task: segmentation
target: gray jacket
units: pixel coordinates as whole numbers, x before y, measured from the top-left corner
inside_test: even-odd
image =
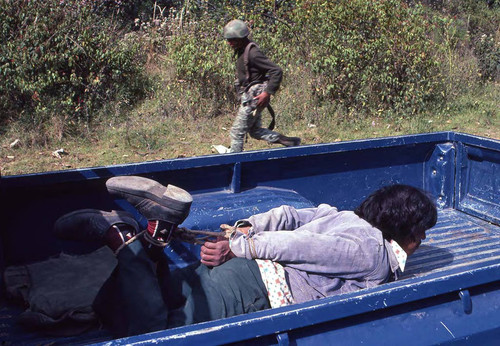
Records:
[[[230,242],[231,251],[238,257],[252,258],[267,259],[278,262],[285,267],[291,292],[296,303],[302,302],[371,287],[387,282],[398,268],[398,262],[389,242],[383,239],[381,231],[374,227],[351,211],[339,211],[334,207],[323,203],[316,208],[295,209],[289,206],[282,206],[261,214],[255,215],[246,220],[253,224],[248,236],[236,231]]]

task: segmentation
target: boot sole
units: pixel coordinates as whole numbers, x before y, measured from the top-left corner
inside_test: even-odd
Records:
[[[130,197],[134,200],[148,199],[164,207],[183,212],[189,207],[192,202],[192,198],[190,194],[184,190],[173,185],[167,185],[167,187],[153,180],[137,176],[124,176],[122,177],[114,177],[107,180],[106,187],[110,193],[127,198]]]

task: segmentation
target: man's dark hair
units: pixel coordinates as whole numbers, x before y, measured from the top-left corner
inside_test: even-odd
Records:
[[[413,240],[416,239],[415,234],[421,231],[424,231],[434,226],[437,220],[437,211],[434,203],[429,196],[422,191],[412,186],[398,184],[384,187],[376,191],[363,201],[359,207],[354,212],[375,227],[382,231],[384,238],[388,240],[394,240],[400,244],[409,238]]]

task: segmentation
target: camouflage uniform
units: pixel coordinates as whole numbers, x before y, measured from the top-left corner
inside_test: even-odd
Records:
[[[230,152],[239,152],[243,151],[243,146],[246,133],[248,133],[253,138],[267,141],[273,143],[277,142],[279,138],[279,133],[270,130],[266,128],[262,128],[261,111],[256,111],[256,106],[257,100],[253,99],[267,88],[267,82],[252,85],[247,92],[242,93],[241,98],[241,104],[238,112],[230,132],[231,142]]]
[[[241,95],[241,104],[237,115],[230,132],[231,142],[230,152],[242,152],[246,133],[249,133],[252,138],[265,140],[271,143],[278,143],[287,146],[294,146],[300,144],[300,138],[296,137],[286,137],[281,134],[266,128],[262,128],[261,110],[256,111],[258,101],[254,98],[265,91],[270,95],[274,95],[279,88],[282,80],[282,69],[267,58],[260,50],[256,44],[248,40],[249,30],[245,23],[240,20],[233,20],[224,27],[224,37],[232,45],[231,40],[238,39],[244,45],[234,47],[237,58],[236,63],[236,76]]]

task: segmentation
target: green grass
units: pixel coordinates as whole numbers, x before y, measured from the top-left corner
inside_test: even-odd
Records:
[[[152,95],[133,107],[116,102],[109,105],[96,118],[101,121],[80,137],[60,136],[65,130],[60,124],[52,123],[53,137],[40,141],[36,132],[26,134],[14,126],[3,128],[0,134],[0,172],[2,176],[61,170],[215,154],[212,145],[220,144],[230,146],[229,131],[237,109],[236,104],[211,105],[210,100],[201,97],[176,80],[173,72],[157,64],[149,68],[157,83]],[[499,107],[500,85],[493,83],[472,87],[448,102],[446,106],[413,116],[402,116],[380,113],[375,116],[342,113],[329,104],[316,104],[310,89],[303,85],[303,80],[310,80],[307,76],[296,77],[288,76],[284,81],[282,88],[272,101],[277,117],[276,130],[287,135],[301,137],[303,145],[441,131],[457,131],[491,138],[500,139]],[[249,138],[244,150],[271,149],[279,146]],[[262,119],[265,127],[271,119],[265,112]],[[51,154],[61,148],[66,152],[59,157]],[[19,138],[21,143],[11,149],[9,145]],[[215,107],[220,107],[218,116],[214,116]]]
[[[160,97],[147,100],[123,116],[106,123],[102,123],[100,128],[93,131],[87,138],[54,140],[48,145],[32,147],[23,142],[11,149],[10,144],[18,137],[14,128],[2,135],[0,164],[2,176],[119,164],[146,161],[215,154],[211,146],[215,144],[229,145],[229,131],[236,108],[228,107],[224,115],[207,119],[186,115],[182,117],[169,116],[165,101],[159,101]],[[275,108],[278,113],[278,118],[276,130],[288,135],[302,137],[304,145],[360,139],[441,131],[454,131],[468,133],[491,138],[500,139],[499,107],[500,93],[500,86],[492,84],[460,96],[443,109],[430,111],[413,117],[390,119],[381,114],[376,117],[353,117],[348,120],[341,120],[337,117],[327,116],[328,109],[301,109],[300,103],[286,107],[278,96]],[[268,149],[279,147],[249,138],[244,150]],[[65,153],[58,158],[51,153],[62,147]],[[290,113],[292,109],[302,116],[289,117],[286,112]],[[270,119],[264,116],[264,125]],[[283,94],[291,91],[287,88]]]
[[[49,102],[40,114],[26,108],[12,114],[3,113],[0,129],[0,174],[4,176],[59,170],[215,154],[212,144],[230,145],[229,132],[237,107],[230,89],[234,66],[230,49],[222,40],[214,40],[219,23],[208,20],[198,21],[196,17],[189,18],[182,38],[177,36],[183,30],[174,30],[181,21],[169,16],[161,19],[173,30],[169,33],[155,26],[142,29],[124,39],[125,44],[131,40],[142,47],[129,68],[141,76],[127,80],[138,82],[117,84],[116,94],[109,87],[99,90],[107,95],[104,108],[95,114],[72,114],[74,108],[70,107],[65,111]],[[364,98],[355,98],[360,105],[347,98],[330,95],[328,82],[329,70],[314,70],[309,63],[320,58],[308,43],[302,48],[313,58],[306,62],[290,58],[287,53],[293,53],[288,44],[301,44],[288,41],[286,31],[273,33],[255,30],[256,37],[271,53],[282,52],[272,58],[285,70],[282,88],[271,102],[278,116],[276,130],[287,135],[301,137],[303,145],[440,131],[458,131],[500,140],[499,110],[500,106],[500,79],[495,64],[498,59],[498,7],[488,8],[475,1],[450,1],[442,4],[442,10],[427,9],[427,16],[435,25],[426,26],[426,31],[436,46],[431,50],[415,57],[435,57],[439,71],[427,77],[435,78],[434,95],[419,89],[426,97],[421,100],[446,104],[413,116],[409,107],[404,113],[389,114],[379,108],[387,109],[391,106],[375,99],[365,104]],[[277,146],[249,138],[244,150],[270,149]],[[312,20],[312,28],[304,27],[304,32],[315,33],[319,22]],[[366,113],[347,111],[338,104],[361,109]],[[263,124],[267,125],[271,118],[264,114]],[[57,156],[52,153],[64,148],[64,154]],[[484,62],[491,63],[490,70],[484,70]],[[357,92],[355,84],[346,96]],[[367,96],[373,89],[367,84]],[[321,34],[317,49],[322,47]],[[142,66],[148,75],[142,76]],[[420,87],[410,83],[408,88]],[[199,36],[200,32],[212,34]],[[395,102],[392,106],[405,105]],[[17,139],[19,144],[10,146]],[[422,83],[426,79],[419,74]],[[215,59],[204,59],[208,55]],[[140,103],[131,105],[139,99]]]

